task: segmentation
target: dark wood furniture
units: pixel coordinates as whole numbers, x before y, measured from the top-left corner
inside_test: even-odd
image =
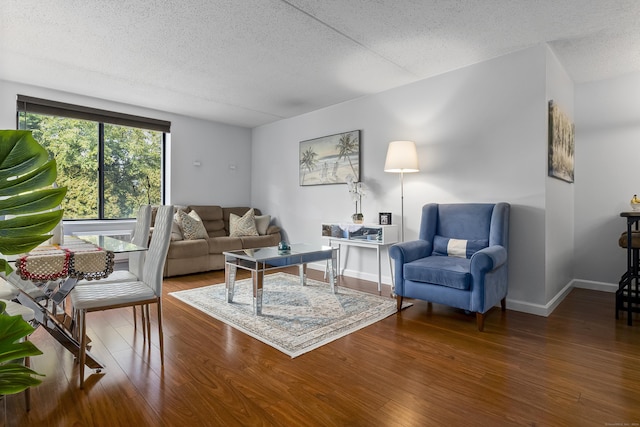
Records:
[[[632,326],[632,314],[635,312],[640,312],[640,255],[639,257],[640,245],[637,241],[640,236],[639,224],[640,220],[640,211],[633,211],[629,212],[621,212],[620,216],[626,219],[627,225],[626,240],[622,237],[620,243],[621,246],[627,249],[627,269],[622,276],[616,294],[616,319],[618,319],[620,310],[627,311],[627,324]]]

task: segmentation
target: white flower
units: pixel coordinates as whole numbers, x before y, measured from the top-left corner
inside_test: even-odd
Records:
[[[355,181],[355,177],[353,175],[349,174],[346,178],[348,189],[352,199],[352,201],[356,203],[356,211],[359,212],[358,205],[359,204],[361,209],[362,197],[366,196],[367,191],[367,187],[363,182],[359,182]]]

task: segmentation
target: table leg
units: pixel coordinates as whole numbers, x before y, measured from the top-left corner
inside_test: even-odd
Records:
[[[69,278],[65,279],[61,286],[58,289],[51,297],[51,300],[57,305],[63,302],[71,291],[75,286],[78,280],[79,279],[69,277]]]
[[[333,250],[331,259],[329,259],[329,279],[331,286],[331,292],[335,294],[337,291],[336,281],[337,281],[336,275],[336,271],[334,268],[336,264],[337,257],[336,255],[337,251]]]
[[[252,271],[253,287],[253,303],[254,315],[262,315],[262,307],[263,299],[262,301],[263,292],[264,270],[264,264],[262,264],[262,268],[257,267],[256,270]]]
[[[633,303],[632,305],[633,297],[633,284],[635,283],[637,287],[638,279],[637,280],[638,274],[637,267],[638,257],[637,255],[638,249],[632,249],[632,256],[633,254],[632,263],[632,269],[633,273],[628,282],[628,289],[627,312],[627,323],[630,327],[632,324],[632,311]]]
[[[381,291],[381,269],[380,250],[380,246],[378,245],[376,246],[377,256],[377,264],[378,272],[377,270],[378,276],[377,289],[379,294]]]
[[[325,269],[323,279],[327,279],[327,276],[328,262],[327,263],[325,266]],[[331,239],[329,239],[328,244],[331,247],[333,247]]]
[[[637,284],[637,277],[638,273],[637,268],[637,250],[632,248],[632,224],[628,221],[627,249],[628,255],[628,262],[631,266],[632,276],[628,282],[628,290],[627,313],[627,323],[630,327],[632,324],[632,284],[635,280]],[[637,221],[636,223],[636,229],[637,227]]]
[[[232,302],[234,295],[235,285],[235,281],[237,266],[234,264],[227,262],[225,265],[225,279],[226,299],[228,303]]]
[[[70,352],[79,360],[80,356],[80,342],[73,337],[71,331],[67,330],[62,323],[57,320],[46,308],[36,302],[28,295],[21,291],[18,297],[18,301],[22,304],[34,310],[36,320],[51,336]],[[88,351],[85,352],[85,365],[91,369],[100,370],[105,366]]]
[[[306,276],[307,264],[305,263],[299,265],[299,269],[300,283],[301,286],[305,286],[306,284]]]
[[[344,276],[344,271],[346,268],[347,263],[350,250],[350,245],[346,245],[346,249],[344,258],[344,262],[341,262],[341,260],[339,260],[339,264],[342,264],[341,269],[342,270],[338,273],[343,276]]]

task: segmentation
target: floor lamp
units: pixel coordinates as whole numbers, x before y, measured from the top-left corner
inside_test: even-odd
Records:
[[[401,189],[401,241],[404,241],[404,173],[411,173],[419,171],[416,144],[412,141],[393,141],[389,143],[384,169],[385,172],[396,173],[400,173]]]

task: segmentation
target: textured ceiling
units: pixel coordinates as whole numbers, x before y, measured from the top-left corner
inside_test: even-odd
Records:
[[[576,83],[604,79],[640,70],[640,0],[623,0],[305,0],[1,0],[0,5],[0,79],[24,83],[242,126],[252,127],[385,90],[542,43],[549,43]]]

